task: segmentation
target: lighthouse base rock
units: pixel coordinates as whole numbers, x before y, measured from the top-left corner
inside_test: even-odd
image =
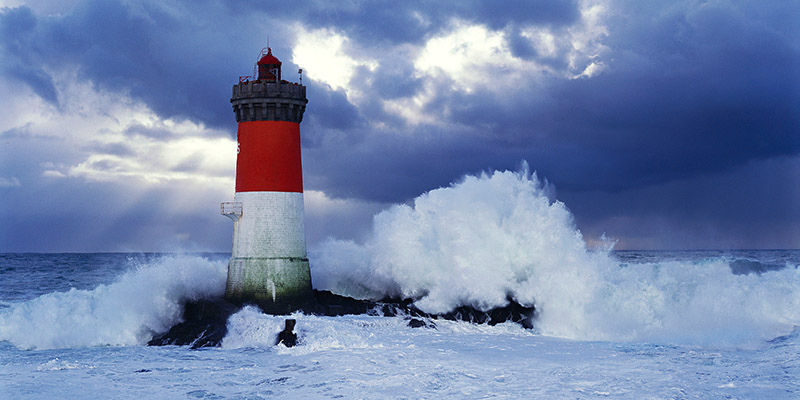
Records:
[[[413,306],[413,300],[409,299],[402,300],[386,299],[379,301],[361,300],[335,294],[328,291],[313,290],[313,301],[306,301],[305,307],[294,310],[308,314],[324,316],[337,316],[357,314],[365,314],[390,317],[403,316],[410,320],[409,326],[435,328],[432,322],[423,322],[437,319],[456,320],[482,324],[494,325],[505,322],[515,322],[528,329],[532,329],[536,313],[534,307],[526,307],[509,298],[506,306],[483,311],[463,306],[444,314],[428,314]],[[176,345],[197,348],[218,346],[227,333],[227,324],[228,318],[249,303],[235,304],[222,298],[185,303],[182,321],[166,332],[156,336],[147,343],[151,346]],[[287,314],[289,313],[276,313],[265,310],[269,314]]]

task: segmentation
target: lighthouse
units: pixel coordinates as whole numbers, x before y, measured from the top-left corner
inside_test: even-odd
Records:
[[[221,213],[234,221],[232,256],[229,262],[225,298],[236,303],[255,303],[268,313],[288,313],[308,303],[313,297],[309,265],[306,252],[300,134],[300,125],[307,102],[305,85],[282,80],[280,60],[273,55],[269,47],[260,52],[252,76],[242,76],[233,87],[231,102],[238,126],[235,192],[234,201],[221,203]]]

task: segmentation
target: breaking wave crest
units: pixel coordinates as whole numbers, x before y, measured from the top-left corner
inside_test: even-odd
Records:
[[[757,274],[734,273],[729,260],[722,258],[703,260],[630,264],[618,261],[609,250],[589,251],[565,204],[552,200],[536,175],[525,170],[518,172],[502,171],[466,177],[459,183],[417,196],[412,205],[398,204],[374,216],[372,232],[363,243],[330,239],[317,248],[312,261],[312,279],[316,288],[360,298],[402,297],[416,299],[415,305],[426,312],[443,313],[463,305],[485,310],[506,305],[508,296],[526,306],[535,305],[538,314],[537,329],[541,334],[588,340],[649,340],[690,343],[740,344],[785,334],[800,323],[800,273],[796,265]]]
[[[372,233],[361,243],[330,239],[310,254],[314,288],[359,298],[413,298],[417,307],[429,313],[445,313],[463,305],[483,310],[505,306],[510,298],[523,305],[536,307],[535,329],[540,334],[586,340],[639,341],[743,346],[788,335],[800,324],[800,272],[796,260],[743,259],[720,256],[671,260],[657,257],[638,260],[619,260],[609,249],[589,251],[566,206],[554,199],[535,175],[524,170],[519,172],[501,171],[466,177],[457,184],[425,193],[409,204],[396,205],[374,216]],[[2,303],[0,310],[0,340],[28,349],[144,344],[156,333],[166,331],[181,318],[182,305],[187,301],[220,297],[224,293],[227,261],[188,255],[172,255],[141,262],[114,282],[91,289],[49,293],[27,301]],[[264,317],[248,307],[228,321],[229,334],[223,341],[223,347],[235,348],[270,341],[280,327],[280,319]],[[322,327],[316,330],[320,341],[335,345],[324,318],[310,319]],[[355,336],[346,341],[352,346],[362,342]],[[403,322],[389,321],[389,325],[405,326]]]
[[[98,286],[91,290],[77,290],[49,293],[29,301],[11,304],[0,312],[0,340],[8,340],[17,347],[29,349],[63,348],[105,345],[131,345],[147,343],[153,333],[167,330],[180,319],[184,301],[223,296],[225,285],[226,273],[224,261],[213,261],[202,257],[185,255],[162,256],[146,264],[140,264],[111,284]]]

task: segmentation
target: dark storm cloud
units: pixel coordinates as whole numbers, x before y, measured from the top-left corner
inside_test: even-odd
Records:
[[[335,197],[360,198],[381,202],[404,202],[426,191],[447,185],[458,180],[466,173],[476,173],[490,169],[516,169],[521,161],[518,151],[510,150],[502,158],[497,149],[484,141],[455,141],[446,133],[430,129],[424,138],[418,137],[414,140],[394,135],[366,135],[361,143],[329,143],[326,147],[304,149],[304,166],[305,186],[324,191]]]
[[[496,7],[483,2],[420,3],[392,3],[391,7],[368,2],[349,6],[309,2],[304,8],[292,2],[265,2],[260,6],[247,3],[247,14],[234,4],[211,5],[211,9],[187,6],[180,11],[191,12],[191,18],[174,15],[157,6],[143,2],[134,6],[118,1],[80,3],[71,13],[56,17],[37,17],[25,6],[3,11],[4,45],[11,56],[4,66],[34,88],[46,100],[56,102],[51,79],[40,67],[58,68],[62,64],[79,66],[80,75],[110,90],[128,91],[164,117],[183,116],[220,126],[229,122],[228,112],[216,103],[229,94],[231,64],[243,66],[236,69],[246,74],[251,61],[242,51],[249,42],[237,47],[236,39],[210,28],[215,24],[237,24],[241,15],[261,15],[264,26],[280,27],[280,22],[298,21],[313,26],[332,27],[345,32],[358,42],[395,44],[399,42],[418,43],[431,34],[439,32],[450,19],[458,18],[499,28],[511,23],[544,23],[567,24],[577,17],[575,2],[510,2]],[[393,78],[385,82],[387,96],[409,93],[410,88]],[[254,42],[261,43],[261,26],[243,36],[258,37]],[[273,42],[286,42],[274,28]]]
[[[42,70],[40,64],[42,60],[30,50],[38,45],[32,37],[37,27],[37,18],[30,9],[23,7],[18,8],[0,10],[0,37],[4,38],[0,43],[0,47],[4,56],[0,62],[0,67],[4,74],[21,81],[27,84],[42,98],[52,103],[57,103],[57,95],[51,77]]]
[[[192,31],[196,29],[196,40],[202,41],[204,36],[202,27],[164,12],[156,7],[142,3],[142,9],[136,10],[119,2],[110,1],[97,3],[85,3],[67,16],[50,20],[50,30],[43,39],[53,44],[52,52],[58,55],[60,43],[64,39],[74,50],[63,55],[67,62],[80,66],[79,74],[110,91],[128,91],[134,98],[141,99],[156,112],[166,117],[186,117],[219,126],[228,119],[227,109],[220,107],[217,100],[229,95],[230,74],[223,66],[223,60],[237,59],[230,50],[216,42],[190,42]]]
[[[57,103],[51,76],[45,72],[74,68],[81,78],[88,80],[113,93],[128,94],[139,100],[164,117],[189,118],[215,126],[229,125],[229,107],[220,106],[219,100],[230,96],[230,85],[236,81],[230,74],[234,70],[248,75],[253,55],[242,50],[253,48],[253,43],[235,43],[233,38],[210,29],[210,15],[200,15],[196,18],[180,18],[159,7],[143,3],[132,5],[117,1],[79,3],[70,13],[59,16],[36,16],[25,6],[0,11],[3,34],[1,39],[4,52],[3,68],[29,85],[45,100]],[[235,69],[229,65],[241,65]]]
[[[391,7],[367,2],[347,6],[308,2],[302,7],[290,2],[264,2],[260,5],[248,4],[246,14],[234,3],[212,4],[178,9],[190,13],[191,18],[167,12],[165,8],[142,2],[134,5],[119,1],[79,3],[70,13],[59,16],[36,16],[27,6],[3,10],[4,69],[35,89],[40,96],[55,104],[57,100],[52,78],[44,70],[75,67],[80,76],[112,92],[128,93],[165,117],[186,117],[220,127],[230,125],[229,108],[219,105],[219,99],[229,97],[232,69],[246,75],[253,60],[244,49],[261,44],[263,33],[272,34],[274,43],[288,43],[280,26],[296,21],[312,26],[335,28],[348,34],[358,43],[394,45],[403,42],[419,44],[430,35],[438,33],[454,18],[501,28],[508,24],[536,23],[565,24],[572,22],[578,14],[575,2],[514,2],[495,7],[482,2],[422,3],[392,3]],[[384,63],[375,75],[376,83],[387,98],[410,95],[421,82],[413,79],[412,59],[397,63]],[[241,24],[243,16],[250,16],[259,21],[261,26],[245,26],[253,31],[237,35],[216,31],[213,26],[223,24],[228,26]],[[354,106],[342,101],[341,94],[317,92],[323,99],[323,106],[338,97],[337,104],[350,111]],[[326,121],[341,126],[346,119],[341,115]],[[248,41],[236,42],[246,36]],[[343,114],[354,115],[352,111]]]
[[[800,149],[797,134],[797,104],[793,104],[790,88],[771,81],[762,85],[753,84],[760,76],[743,77],[748,83],[738,88],[732,83],[721,89],[713,74],[682,73],[661,77],[656,74],[620,74],[615,72],[597,80],[572,83],[556,92],[569,105],[564,108],[547,110],[560,124],[548,128],[563,141],[579,144],[586,152],[604,154],[603,160],[587,160],[589,167],[599,168],[608,174],[607,179],[592,182],[598,186],[614,187],[637,186],[708,171],[717,171],[740,165],[747,161],[797,153]],[[776,81],[789,75],[777,73]],[[715,73],[725,73],[721,65]]]
[[[590,233],[636,232],[645,221],[668,220],[669,230],[680,231],[699,219],[714,229],[754,233],[735,243],[760,243],[753,238],[771,230],[791,239],[796,232],[798,193],[789,189],[797,174],[778,174],[782,167],[796,167],[800,146],[800,27],[800,2],[664,2],[613,1],[605,5],[603,50],[583,63],[595,61],[605,66],[594,76],[566,79],[566,71],[578,75],[585,64],[571,69],[563,47],[554,55],[539,54],[522,32],[527,25],[545,27],[562,36],[582,20],[577,1],[441,2],[191,2],[165,5],[113,0],[81,3],[68,12],[54,16],[37,14],[25,6],[0,10],[0,69],[5,77],[25,83],[44,100],[58,105],[58,84],[50,73],[65,68],[106,91],[133,96],[164,118],[186,119],[234,132],[235,126],[228,98],[238,75],[250,74],[256,52],[268,35],[287,72],[291,70],[292,25],[311,30],[327,27],[348,37],[345,52],[379,61],[375,68],[357,67],[347,92],[306,77],[309,105],[302,127],[305,188],[325,191],[328,195],[389,203],[406,201],[422,192],[451,183],[465,174],[491,169],[516,169],[522,159],[554,183]],[[552,68],[541,74],[523,75],[501,92],[479,86],[468,92],[455,89],[448,77],[421,74],[414,68],[415,54],[394,50],[422,47],[427,40],[452,32],[458,23],[479,24],[503,33],[513,55]],[[154,207],[166,192],[149,194],[108,225],[115,243],[140,243],[159,229],[159,221],[172,220],[191,228],[171,227],[159,239],[188,230],[201,232],[207,220],[198,225],[191,216],[170,216]],[[54,203],[48,216],[3,214],[32,243],[44,224],[54,226],[52,249],[84,248],[64,234],[66,225],[79,224],[90,212],[81,208],[88,194],[65,206]],[[434,94],[424,111],[439,118],[438,124],[412,123],[384,109],[382,100],[409,99],[432,88]],[[0,178],[18,177],[23,187],[36,180],[39,160],[22,160],[4,169]],[[746,198],[715,206],[736,192],[737,179],[762,185]],[[169,136],[158,129],[136,125],[125,132],[131,138]],[[34,194],[14,188],[8,203],[37,203]],[[55,180],[54,198],[71,198],[69,183]],[[750,210],[764,223],[757,226],[743,223],[740,216]],[[96,203],[121,201],[109,191],[91,199]],[[125,145],[99,150],[120,155],[127,155]],[[147,226],[128,233],[112,223]],[[505,71],[488,71],[487,80],[503,80]],[[229,225],[225,225],[216,241],[229,242]],[[347,97],[356,90],[366,101]],[[681,208],[688,198],[696,208]],[[34,187],[38,192],[47,189],[46,182]],[[112,243],[101,235],[95,240]],[[83,160],[65,160],[72,165]]]
[[[596,183],[601,186],[634,186],[712,171],[724,170],[754,160],[800,153],[800,72],[800,53],[791,38],[796,37],[797,28],[775,26],[771,21],[746,20],[726,10],[700,9],[678,16],[669,16],[634,28],[623,24],[618,32],[613,27],[606,44],[616,51],[609,72],[596,78],[562,82],[551,87],[551,99],[544,111],[560,123],[547,128],[564,139],[605,155],[607,164],[594,166],[608,171],[608,179]]]
[[[532,24],[567,25],[579,18],[578,2],[573,0],[516,0],[497,2],[474,0],[429,2],[425,1],[356,1],[347,3],[323,1],[270,1],[254,2],[228,2],[229,11],[236,12],[245,7],[250,10],[259,10],[267,15],[301,21],[309,26],[320,27],[334,27],[363,43],[376,44],[418,43],[446,28],[452,20],[457,19],[488,26],[493,29],[501,29],[510,24]]]
[[[372,81],[371,85],[378,91],[384,99],[392,99],[413,96],[423,85],[424,81],[419,77],[414,77],[414,68],[412,60],[404,59],[398,59],[401,57],[393,57],[388,60],[381,63],[372,75]]]
[[[596,238],[604,233],[620,241],[618,248],[629,249],[655,248],[670,249],[729,248],[796,248],[800,243],[800,231],[792,221],[800,220],[800,186],[796,183],[800,172],[800,157],[791,158],[779,157],[774,159],[752,162],[729,171],[702,175],[647,187],[613,192],[581,192],[559,191],[559,196],[573,212],[585,236]]]
[[[427,111],[465,127],[440,136],[436,143],[425,142],[428,131],[440,129],[430,126],[406,127],[416,132],[369,144],[360,159],[370,159],[372,168],[362,174],[375,174],[394,181],[395,200],[402,201],[420,187],[430,187],[442,182],[441,165],[457,165],[464,170],[477,170],[487,165],[504,166],[523,158],[566,189],[615,190],[659,183],[700,174],[722,171],[754,161],[800,153],[800,85],[800,54],[794,42],[798,28],[774,25],[772,20],[741,19],[742,8],[717,9],[700,5],[680,13],[663,15],[659,10],[643,10],[642,23],[620,23],[633,15],[617,15],[605,42],[612,52],[607,58],[607,70],[591,78],[567,79],[553,77],[542,84],[521,81],[516,89],[498,94],[481,89],[467,94],[448,89],[446,83],[433,83],[438,89]],[[325,190],[348,187],[348,194],[385,201],[391,189],[381,190],[380,178],[369,179],[363,176],[364,186],[348,180],[334,181]],[[353,162],[337,151],[321,169],[336,170]],[[370,90],[377,96],[392,85],[376,80]],[[464,149],[481,149],[479,157],[473,156]],[[381,118],[381,113],[369,113],[369,119]],[[395,140],[387,149],[380,146]],[[428,151],[430,144],[438,151]]]
[[[353,131],[358,127],[364,127],[364,121],[358,109],[348,101],[346,94],[343,89],[332,89],[330,86],[309,80],[306,84],[307,90],[307,96],[311,99],[304,115],[304,124],[313,126],[317,129],[312,129],[302,137],[303,144],[307,146],[318,146],[323,139],[322,135],[331,130],[344,131]]]

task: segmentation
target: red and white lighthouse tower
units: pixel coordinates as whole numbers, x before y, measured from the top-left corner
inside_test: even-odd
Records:
[[[226,298],[236,302],[254,302],[267,312],[283,313],[295,310],[313,298],[309,265],[306,253],[300,134],[299,126],[307,103],[305,86],[281,80],[281,63],[268,48],[261,51],[253,77],[240,77],[238,84],[234,85],[231,101],[238,125],[238,151],[236,169],[235,201],[222,203],[222,214],[234,220],[232,257],[229,262],[226,292]]]

